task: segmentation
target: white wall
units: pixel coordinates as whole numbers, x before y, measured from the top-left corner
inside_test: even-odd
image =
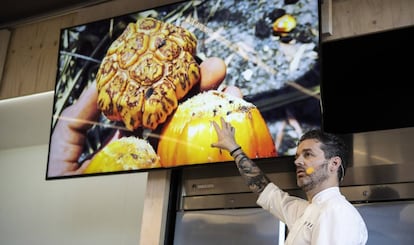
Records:
[[[32,145],[25,145],[25,142],[33,142],[24,138],[31,138],[35,135],[49,133],[51,116],[38,117],[51,108],[37,105],[46,101],[51,105],[50,96],[35,96],[15,99],[16,103],[28,99],[36,98],[30,102],[30,109],[40,112],[31,116],[17,108],[10,105],[9,101],[0,101],[1,116],[0,121],[0,140],[3,146],[19,144],[18,148],[0,147],[0,245],[20,245],[24,244],[39,245],[91,244],[108,245],[135,245],[139,244],[140,231],[147,177],[147,173],[138,173],[52,180],[45,181],[47,160],[48,142]],[[19,116],[24,115],[25,122],[31,122],[38,126],[30,129],[31,133],[24,129],[19,128],[19,122],[5,129],[6,123],[12,119],[15,113]],[[10,114],[6,108],[13,108]],[[40,138],[48,139],[48,135]]]

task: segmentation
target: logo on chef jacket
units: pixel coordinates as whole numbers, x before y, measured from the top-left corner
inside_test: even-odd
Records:
[[[311,230],[313,227],[313,223],[312,223],[309,221],[305,221],[304,224],[305,228]]]

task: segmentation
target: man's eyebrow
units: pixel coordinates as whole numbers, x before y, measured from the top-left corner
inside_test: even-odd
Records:
[[[310,148],[306,148],[304,149],[299,153],[301,154],[296,154],[295,157],[298,157],[298,155],[306,153],[311,153],[312,151],[312,149]]]
[[[302,151],[305,152],[312,152],[312,149],[310,148],[306,148]]]

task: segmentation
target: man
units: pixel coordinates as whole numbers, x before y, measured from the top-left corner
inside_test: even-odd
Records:
[[[289,232],[284,245],[299,245],[303,244],[326,245],[333,245],[337,244],[350,245],[366,244],[368,238],[366,225],[356,208],[350,203],[345,198],[340,192],[339,183],[345,175],[346,163],[346,145],[339,137],[317,130],[312,130],[304,134],[299,141],[295,158],[297,184],[306,194],[307,200],[292,196],[280,189],[266,177],[254,162],[245,155],[242,149],[235,140],[235,129],[221,117],[221,128],[216,122],[212,122],[219,140],[211,146],[229,151],[235,161],[240,173],[252,191],[259,194],[257,204],[271,213],[287,225]]]

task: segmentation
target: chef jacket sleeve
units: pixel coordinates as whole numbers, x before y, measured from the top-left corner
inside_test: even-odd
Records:
[[[269,183],[264,190],[259,196],[257,203],[261,207],[269,212],[283,222],[290,228],[297,218],[302,215],[307,205],[307,201],[301,198],[289,195],[288,193],[282,190],[273,183]]]

